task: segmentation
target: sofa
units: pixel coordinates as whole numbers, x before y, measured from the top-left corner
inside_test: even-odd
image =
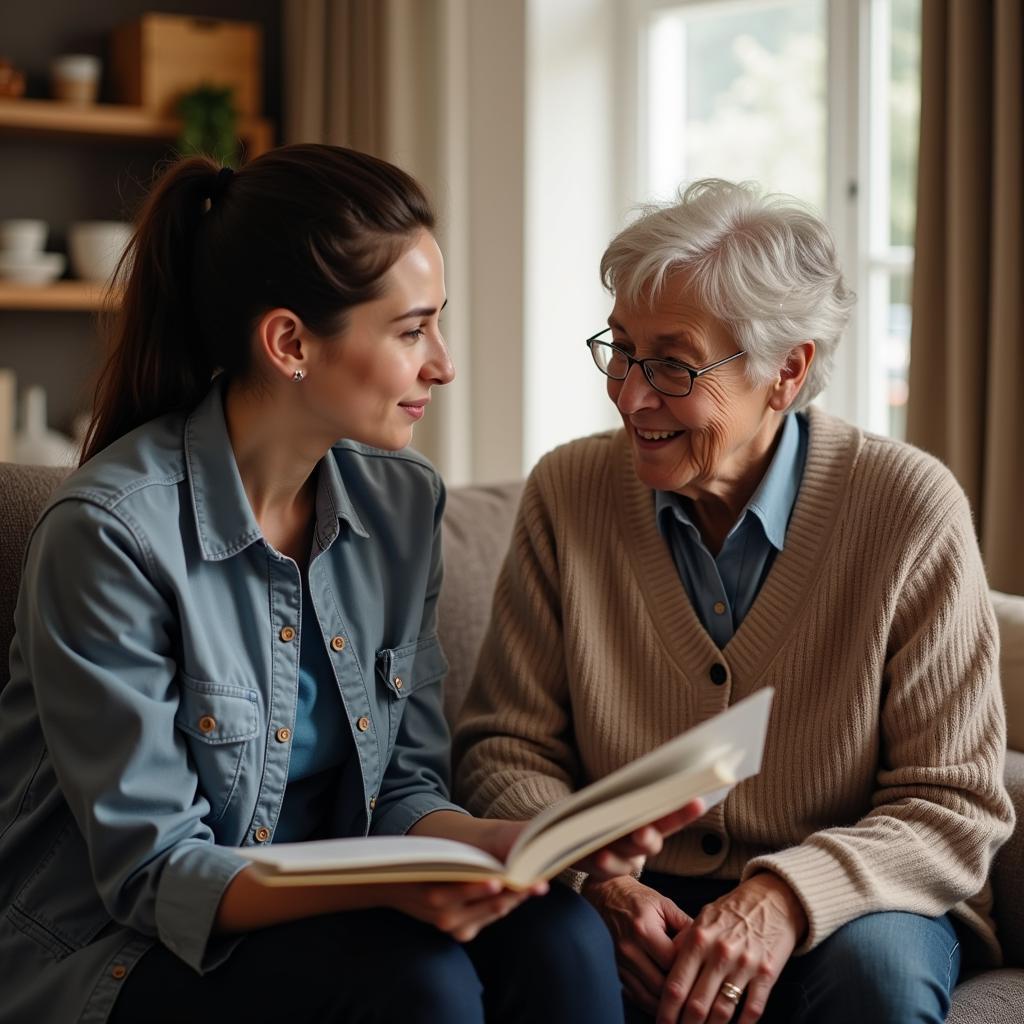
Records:
[[[1006,958],[1006,966],[966,976],[957,987],[949,1020],[955,1024],[1024,1024],[1024,598],[993,594],[1000,629],[1002,679],[1008,712],[1009,738],[1006,778],[1020,822],[1012,839],[1002,848],[993,867],[994,910]],[[511,532],[515,510],[522,484],[453,488],[449,493],[444,524],[446,576],[439,603],[440,635],[450,663],[445,692],[445,708],[450,720],[456,715],[467,688],[488,617],[492,590]],[[8,650],[23,552],[29,530],[65,470],[0,464],[0,520],[5,530],[0,552],[0,647]],[[0,688],[7,682],[8,671],[5,658],[0,663]]]

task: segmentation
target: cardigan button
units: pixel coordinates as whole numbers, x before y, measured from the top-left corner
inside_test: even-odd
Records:
[[[715,833],[707,832],[701,838],[701,847],[704,853],[708,856],[715,856],[720,853],[724,845],[721,837]]]
[[[710,667],[709,675],[711,682],[716,685],[722,685],[727,681],[728,675],[726,667],[720,663],[715,663]]]

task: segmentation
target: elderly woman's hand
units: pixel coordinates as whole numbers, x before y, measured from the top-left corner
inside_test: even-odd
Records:
[[[723,897],[705,906],[690,927],[680,930],[675,939],[675,961],[668,972],[657,1013],[657,1024],[703,1024],[707,1022],[723,1024],[734,1016],[740,991],[747,997],[738,1024],[753,1024],[762,1016],[770,991],[807,927],[806,915],[791,888],[779,877],[769,872],[755,875]],[[729,999],[730,989],[738,995]]]
[[[583,888],[582,893],[600,913],[614,940],[619,974],[628,997],[648,1014],[655,1015],[667,975],[675,960],[676,950],[672,937],[690,926],[691,920],[673,901],[629,875],[602,882],[588,879]]]

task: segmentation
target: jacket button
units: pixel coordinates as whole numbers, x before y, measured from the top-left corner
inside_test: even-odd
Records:
[[[293,627],[289,626],[286,626],[281,629],[279,634],[280,638],[283,642],[291,642],[295,636],[295,631]]]
[[[726,603],[719,601],[714,603],[713,609],[716,614],[721,615],[726,612]]]
[[[368,717],[363,716],[358,719],[356,724],[359,731],[361,732],[365,732],[369,729],[370,721]]]
[[[720,853],[724,845],[721,837],[714,833],[708,833],[704,834],[701,838],[701,847],[704,853],[709,856],[715,856]]]
[[[207,735],[214,731],[217,724],[215,718],[209,715],[203,715],[198,722],[198,727],[201,733]]]
[[[264,843],[270,838],[270,831],[265,827],[260,827],[254,831],[254,839],[259,843]]]
[[[397,676],[394,679],[394,684],[396,689],[402,689],[404,685],[402,678]]]
[[[114,964],[111,970],[111,976],[116,980],[122,980],[127,974],[127,968],[122,964]]]
[[[369,801],[369,806],[370,810],[375,809],[376,805],[376,798],[372,797]]]
[[[281,743],[287,743],[291,737],[291,730],[286,727],[282,727],[277,730],[275,735],[278,742]]]
[[[709,673],[711,682],[716,685],[721,685],[725,683],[728,677],[726,667],[720,663],[716,663],[711,666]]]
[[[346,642],[342,636],[334,636],[331,640],[331,646],[334,651],[339,652],[344,650]]]

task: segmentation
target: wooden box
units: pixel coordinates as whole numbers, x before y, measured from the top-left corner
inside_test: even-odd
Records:
[[[114,30],[111,43],[111,77],[115,102],[145,107],[163,116],[175,116],[177,102],[181,95],[201,85],[233,87],[236,110],[241,116],[259,116],[262,112],[262,27],[255,23],[150,13]]]

